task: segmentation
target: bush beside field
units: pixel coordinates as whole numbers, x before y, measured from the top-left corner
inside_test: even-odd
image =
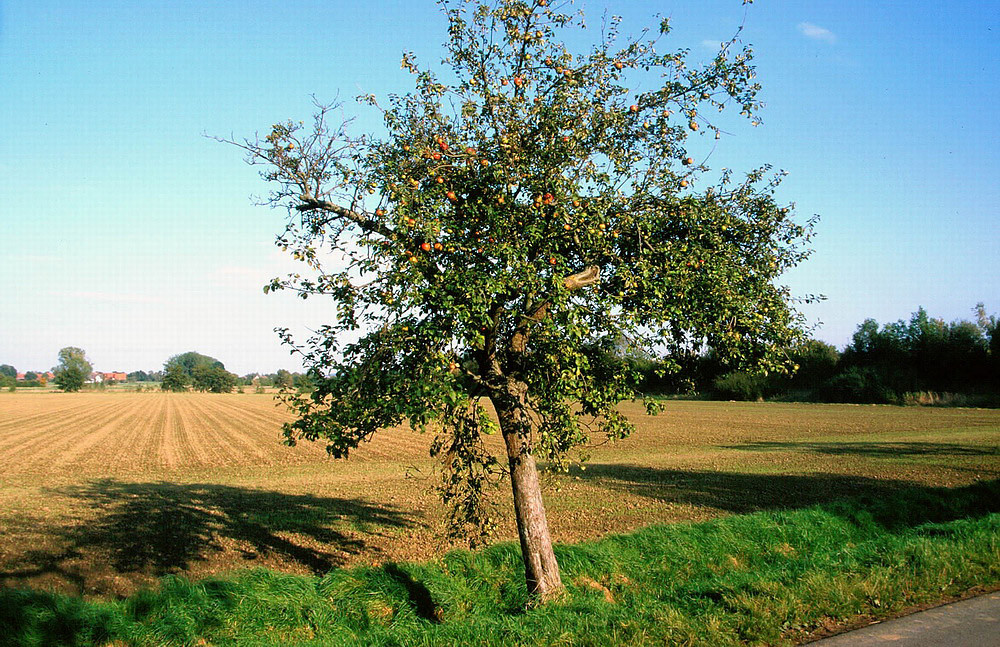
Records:
[[[0,634],[13,645],[376,645],[653,644],[738,645],[748,643],[793,644],[829,628],[898,614],[915,606],[1000,586],[1000,480],[953,489],[917,488],[886,498],[855,498],[793,511],[760,512],[702,523],[652,526],[637,532],[557,548],[568,592],[561,601],[533,608],[524,588],[518,546],[505,543],[477,553],[455,551],[431,563],[336,569],[321,578],[254,570],[194,582],[179,578],[165,578],[158,589],[142,591],[118,602],[94,602],[26,589],[0,590]]]

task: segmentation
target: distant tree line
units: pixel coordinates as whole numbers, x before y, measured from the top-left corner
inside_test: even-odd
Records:
[[[26,372],[21,379],[18,379],[18,373],[15,367],[7,364],[0,365],[0,388],[27,387],[32,387],[45,386],[47,379],[45,375],[30,371]]]
[[[983,304],[978,304],[974,321],[963,320],[950,323],[932,317],[921,307],[908,320],[880,325],[873,319],[867,319],[857,327],[850,343],[842,351],[822,341],[812,340],[797,348],[788,350],[788,357],[798,369],[790,374],[761,375],[729,370],[711,350],[670,356],[665,359],[626,357],[627,361],[640,377],[640,391],[652,394],[697,394],[721,399],[754,400],[768,398],[832,402],[901,404],[911,401],[932,403],[947,394],[964,396],[950,401],[1000,407],[1000,322],[996,316],[987,316]]]
[[[880,325],[872,318],[861,323],[843,351],[816,339],[786,352],[796,369],[789,374],[762,375],[730,370],[711,349],[677,353],[662,359],[631,355],[621,348],[618,353],[593,352],[590,362],[607,373],[631,369],[638,376],[640,392],[656,395],[693,395],[736,400],[780,399],[832,402],[904,404],[908,401],[933,402],[945,394],[960,394],[959,399],[943,397],[943,401],[1000,407],[1000,318],[986,314],[984,304],[977,304],[974,321],[962,320],[949,323],[930,317],[922,306],[907,320]],[[303,391],[314,389],[309,375],[281,369],[273,373],[251,373],[240,377],[226,370],[221,360],[191,351],[168,358],[162,371],[135,371],[127,374],[128,382],[158,382],[164,391],[198,391],[226,393],[246,386]],[[82,389],[93,368],[81,348],[69,347],[60,350],[54,381],[65,392]],[[44,386],[43,376],[28,371],[19,382],[16,367],[4,363],[0,367],[0,388]]]
[[[90,377],[92,367],[83,350],[76,347],[64,347],[58,353],[58,365],[52,368],[53,382],[64,391],[69,392],[79,391]],[[4,364],[0,366],[0,388],[7,388],[12,391],[17,387],[41,387],[47,384],[49,375],[32,371],[24,372],[22,379],[18,379],[18,371],[12,365]]]
[[[164,376],[164,371],[144,371],[140,370],[138,371],[134,371],[127,374],[127,382],[161,382]]]
[[[302,391],[310,391],[314,387],[311,379],[305,374],[281,369],[273,373],[251,373],[241,377],[226,370],[224,364],[215,358],[193,351],[171,356],[166,362],[162,370],[138,371],[127,373],[125,381],[129,383],[158,383],[161,389],[167,391],[184,391],[191,390],[221,393],[230,393],[236,388],[251,386],[261,391],[269,387],[273,388]],[[103,384],[95,386],[89,382],[93,369],[83,350],[75,347],[66,347],[59,352],[59,365],[53,368],[55,375],[54,381],[63,391],[75,391],[85,388],[103,388]],[[18,381],[18,371],[14,366],[3,363],[0,367],[0,388],[38,387],[45,386],[45,375],[27,371]]]
[[[307,374],[296,372],[291,372],[284,369],[280,369],[274,373],[267,374],[253,373],[246,375],[242,379],[245,384],[263,387],[272,387],[282,389],[293,389],[301,391],[308,391],[313,389],[313,382]]]
[[[16,383],[17,369],[13,366],[8,364],[0,365],[0,388],[14,388]]]
[[[171,357],[165,364],[160,380],[162,389],[168,391],[182,391],[190,389],[217,393],[229,393],[235,388],[251,386],[261,390],[267,387],[305,391],[312,390],[312,383],[306,374],[290,372],[284,369],[269,374],[253,373],[240,377],[226,370],[222,362],[214,358],[192,351]]]

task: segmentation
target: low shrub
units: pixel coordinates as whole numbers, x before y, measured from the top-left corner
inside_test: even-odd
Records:
[[[850,367],[843,372],[828,380],[819,390],[818,394],[822,400],[830,402],[838,402],[872,404],[902,404],[902,399],[886,382],[883,376],[877,371],[870,367]]]
[[[714,379],[713,386],[715,394],[719,399],[750,401],[760,400],[769,395],[769,384],[766,376],[744,372],[731,372]]]

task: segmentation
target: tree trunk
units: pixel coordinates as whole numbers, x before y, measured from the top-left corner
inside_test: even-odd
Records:
[[[552,547],[535,460],[531,453],[530,440],[525,431],[530,429],[520,410],[504,398],[493,398],[508,456],[517,526],[524,564],[528,592],[544,601],[562,592],[562,584],[556,559]]]

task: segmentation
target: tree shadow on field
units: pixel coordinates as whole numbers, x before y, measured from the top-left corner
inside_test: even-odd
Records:
[[[29,550],[15,570],[0,570],[0,583],[23,582],[49,573],[71,583],[81,592],[101,589],[76,566],[83,557],[86,569],[94,569],[93,560],[106,561],[102,570],[120,574],[134,573],[157,576],[186,570],[196,562],[205,561],[228,551],[220,560],[237,563],[264,558],[295,564],[319,574],[344,563],[348,556],[370,549],[361,537],[384,528],[412,526],[415,522],[407,515],[390,507],[372,505],[359,500],[294,494],[214,484],[132,483],[106,479],[51,491],[55,495],[77,499],[96,512],[92,517],[48,531],[57,537],[61,551]]]
[[[1000,456],[1000,445],[975,445],[948,443],[920,442],[754,442],[745,444],[727,446],[723,448],[747,451],[804,451],[837,456],[858,456],[878,458],[925,456],[954,456],[959,457],[982,456]]]
[[[824,473],[801,475],[675,470],[623,464],[588,464],[585,471],[573,467],[571,474],[607,488],[672,503],[687,504],[738,513],[746,513],[770,509],[803,507],[846,497],[862,496],[883,497],[915,485],[913,482]]]
[[[584,471],[574,468],[572,473],[611,490],[623,491],[666,502],[696,505],[741,514],[778,509],[795,509],[821,504],[828,509],[850,517],[861,515],[888,528],[910,527],[929,522],[939,522],[1000,512],[1000,479],[986,480],[955,488],[930,487],[909,481],[820,473],[801,475],[672,470],[620,464],[593,464]]]

